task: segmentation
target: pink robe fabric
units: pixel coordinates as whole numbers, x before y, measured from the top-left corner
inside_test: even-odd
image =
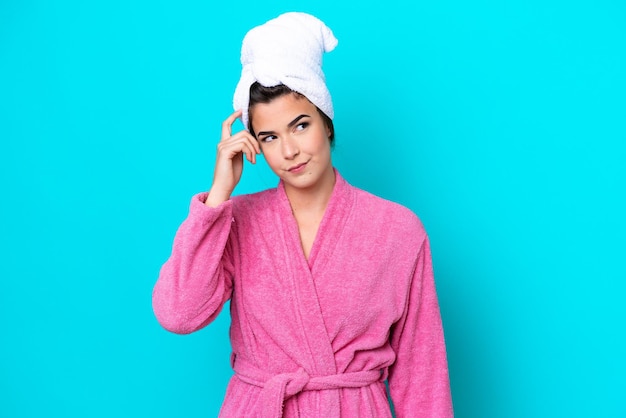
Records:
[[[277,188],[250,195],[237,196],[215,208],[205,207],[206,192],[193,197],[188,216],[177,231],[171,256],[163,266],[153,292],[153,309],[158,320],[168,331],[183,334],[199,330],[214,320],[227,300],[231,299],[231,324],[232,362],[235,374],[230,381],[220,415],[226,417],[391,417],[384,382],[387,378],[397,417],[453,417],[444,338],[434,282],[428,238],[419,219],[408,209],[352,187],[336,172],[336,184],[307,261],[302,250],[297,225],[281,182]]]

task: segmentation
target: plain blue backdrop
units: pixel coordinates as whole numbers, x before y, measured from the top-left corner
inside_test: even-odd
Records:
[[[151,291],[162,263],[168,258],[175,229],[186,215],[190,196],[209,187],[221,121],[231,113],[231,97],[240,73],[239,48],[245,31],[285,11],[298,10],[316,14],[334,30],[340,46],[325,57],[325,70],[336,109],[334,163],[350,183],[408,206],[422,219],[432,240],[435,272],[447,343],[456,417],[626,417],[625,269],[626,5],[619,1],[572,1],[542,0],[343,3],[332,1],[225,2],[219,5],[205,1],[3,1],[0,5],[0,417],[208,417],[217,415],[229,376],[228,309],[208,328],[189,336],[172,335],[159,327],[151,310]],[[264,163],[246,167],[238,194],[273,187],[277,182]]]

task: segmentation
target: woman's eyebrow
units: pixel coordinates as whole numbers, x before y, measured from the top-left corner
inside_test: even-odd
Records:
[[[310,117],[311,116],[304,114],[298,115],[295,119],[288,123],[287,127],[290,128],[296,125],[301,119],[306,117]],[[273,131],[262,131],[257,133],[257,136],[268,135],[273,135],[276,133]]]
[[[287,126],[290,128],[296,125],[299,120],[305,117],[309,117],[311,116],[304,114],[302,114],[300,115],[290,122]]]

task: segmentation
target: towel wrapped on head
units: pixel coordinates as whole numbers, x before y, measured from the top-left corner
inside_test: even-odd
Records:
[[[244,38],[241,52],[242,74],[234,94],[233,105],[235,110],[242,110],[242,122],[247,129],[249,117],[248,112],[250,87],[255,81],[266,87],[271,87],[282,84],[303,95],[330,118],[335,117],[330,93],[325,83],[325,77],[321,67],[323,53],[332,51],[338,43],[331,30],[321,21],[315,17],[306,13],[290,12],[282,15],[250,30]]]

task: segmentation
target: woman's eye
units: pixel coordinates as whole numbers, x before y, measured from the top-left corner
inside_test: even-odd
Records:
[[[261,138],[261,142],[267,143],[268,142],[272,142],[272,141],[277,138],[273,135],[269,135]]]
[[[308,122],[304,122],[302,123],[301,123],[296,126],[296,130],[300,130],[299,131],[306,129],[306,126],[307,128],[309,124]]]

